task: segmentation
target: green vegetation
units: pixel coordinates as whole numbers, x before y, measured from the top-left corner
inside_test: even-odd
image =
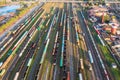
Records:
[[[104,17],[104,21],[105,23],[109,23],[110,20],[110,16],[109,15],[105,15]]]
[[[2,0],[1,2],[0,0],[0,5],[5,5],[6,4],[6,0]]]
[[[15,73],[18,68],[18,65],[19,67],[22,60],[22,58],[23,60],[26,54],[25,53],[27,52],[27,48],[21,57],[18,61],[18,63],[17,63],[15,68],[14,69],[13,71],[12,69],[12,73],[10,77],[8,78],[11,80],[14,78]],[[28,24],[30,24],[28,28],[27,29],[31,27],[32,27],[36,20],[40,17],[43,12],[41,12],[38,14],[37,15],[34,20],[30,23]],[[30,40],[33,41],[35,41],[37,39],[38,35],[38,31],[37,31],[35,36],[33,37],[35,37],[34,40]],[[31,42],[27,45],[30,46],[32,42]],[[29,48],[29,47],[28,46],[28,48]],[[32,64],[32,63],[31,62],[31,64]]]
[[[94,39],[97,44],[98,48],[102,53],[102,57],[104,57],[104,60],[103,61],[108,65],[106,65],[108,70],[109,70],[111,75],[113,76],[115,80],[120,80],[120,71],[117,67],[116,69],[112,68],[112,63],[116,63],[112,56],[111,56],[110,52],[107,47],[108,46],[102,46],[102,45],[97,35],[97,33],[93,27],[92,28],[93,24],[93,22],[92,24],[89,20],[88,23],[88,25],[90,30],[92,33]],[[85,11],[84,14],[86,19],[86,21],[88,16]],[[106,20],[109,20],[111,18],[108,16],[106,16]]]
[[[41,37],[39,41],[38,46],[40,46],[40,50],[37,50],[37,48],[34,53],[35,55],[33,55],[32,60],[30,67],[28,69],[26,74],[25,79],[27,79],[29,74],[30,74],[32,68],[36,57],[38,55],[38,52],[43,53],[43,49],[44,49],[43,44],[45,46],[43,42],[45,41],[47,35],[47,33],[44,34]],[[44,32],[45,30],[48,30],[48,26],[50,26],[50,24],[48,26],[46,26],[47,21],[49,21],[49,19],[48,19],[48,15],[44,22],[39,25],[39,27],[38,27],[38,31],[40,31],[40,33]],[[53,16],[51,17],[51,19],[49,23],[51,23],[52,20],[53,18]],[[48,61],[47,64],[44,64],[44,65],[48,65]],[[41,61],[41,58],[42,56],[40,58],[39,60]],[[50,53],[47,51],[47,53]],[[37,34],[39,33],[37,32]],[[52,49],[50,49],[51,51]],[[32,38],[35,39],[35,38]],[[53,42],[53,41],[50,41]],[[49,47],[52,48],[52,47]],[[40,51],[40,50],[42,50]],[[47,14],[47,13],[46,13]],[[53,38],[54,39],[54,38]],[[41,45],[41,46],[40,46]],[[37,54],[37,55],[36,54]],[[45,67],[44,67],[45,68]],[[44,69],[45,70],[45,69]]]
[[[112,16],[112,19],[116,19],[116,16]]]
[[[6,54],[4,54],[0,60],[1,61],[2,60],[3,62],[3,58],[4,60],[7,56],[5,55],[7,55],[8,51],[10,51],[17,42],[19,39],[23,34],[23,32],[18,38],[9,49],[6,53]],[[27,28],[26,26],[26,31],[30,29],[35,22],[43,12],[42,12],[38,14],[35,18],[30,24]]]
[[[49,67],[48,71],[49,70],[48,74],[49,72],[50,74],[50,70],[52,66],[52,55],[51,55],[54,45],[54,43],[57,31],[58,24],[57,23],[53,26],[54,28],[52,30],[51,34],[53,35],[50,35],[50,40],[47,51],[46,50],[47,55],[45,57],[43,63],[45,63],[41,65],[45,67],[42,67],[42,71],[40,72],[45,73],[46,70],[45,70],[48,65]],[[53,15],[52,16],[50,21],[48,25],[49,26],[50,26],[53,19]],[[55,10],[52,11],[53,13],[50,14],[52,14],[54,13]]]
[[[28,11],[36,5],[34,4],[35,5],[31,5],[30,7],[22,9],[19,13],[19,14],[12,18],[5,24],[0,27],[0,33],[4,31],[9,27],[11,26],[16,22],[28,12],[30,12]]]
[[[103,53],[103,56],[105,60],[104,60],[107,64],[107,69],[111,72],[111,76],[112,74],[115,79],[116,80],[120,80],[119,76],[120,74],[120,72],[118,68],[116,69],[112,68],[112,63],[115,63],[115,61],[112,56],[111,56],[109,51],[107,47],[108,46],[102,46],[102,44],[101,44],[99,39],[95,30],[91,27],[92,23],[89,22],[90,29],[94,38],[96,43],[97,43],[97,45],[102,53]]]

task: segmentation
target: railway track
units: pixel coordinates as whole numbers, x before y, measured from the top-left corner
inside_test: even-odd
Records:
[[[24,48],[23,45],[24,47],[26,43],[24,41],[23,43],[19,48],[19,50],[18,48],[16,53],[18,56],[20,54],[20,50]],[[8,78],[6,76],[8,76],[8,74],[9,73],[11,72],[6,72],[8,73],[7,74],[5,77],[3,78]],[[28,40],[29,40],[29,39],[28,35],[25,41]],[[21,56],[17,57],[19,58]],[[14,62],[16,63],[15,60]],[[16,60],[18,60],[17,58]],[[41,13],[41,12],[40,11],[40,13]],[[15,65],[15,64],[14,63],[14,65]],[[11,64],[11,66],[12,66],[12,65]]]
[[[10,60],[9,66],[6,67],[7,73],[6,71],[4,78],[3,76],[3,80],[111,80],[106,77],[108,74],[108,78],[109,76],[108,72],[106,69],[106,65],[104,68],[104,63],[102,62],[103,58],[96,49],[96,45],[93,40],[88,29],[86,21],[84,18],[83,12],[81,7],[79,3],[63,3],[65,7],[61,8],[59,7],[58,3],[45,3],[45,7],[44,5],[41,9],[39,9],[32,15],[27,19],[25,21],[19,28],[14,31],[12,36],[17,35],[15,36],[19,35],[19,37],[13,44],[10,48],[10,50],[13,50],[12,53],[15,52],[14,57]],[[4,60],[0,59],[0,60],[4,62],[10,58],[11,58],[11,54],[9,54]],[[50,6],[49,10],[45,9],[46,6]],[[51,5],[46,5],[48,4],[53,4]],[[1,68],[4,66],[0,67]]]

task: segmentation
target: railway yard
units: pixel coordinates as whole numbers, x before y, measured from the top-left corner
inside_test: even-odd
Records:
[[[87,24],[87,20],[84,16],[84,12],[81,7],[80,3],[48,3],[42,3],[42,1],[39,5],[39,8],[34,11],[31,15],[27,17],[25,21],[18,26],[15,30],[10,33],[3,42],[0,46],[0,80],[116,80],[113,75],[111,75],[107,65],[106,65],[105,61],[102,56],[102,52],[98,49],[97,44]]]

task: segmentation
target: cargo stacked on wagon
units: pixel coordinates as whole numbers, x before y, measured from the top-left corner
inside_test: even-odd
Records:
[[[11,47],[11,49],[9,49],[9,51],[7,52],[7,55],[5,55],[5,57],[2,58],[1,60],[3,62],[5,61],[5,63],[2,65],[1,70],[2,68],[6,68],[7,71],[8,66],[7,65],[9,65],[12,64],[12,62],[9,63],[9,61],[12,61],[13,60],[14,63],[14,60],[16,60],[17,55],[19,54],[20,52],[19,52],[19,49],[21,47],[21,44],[23,44],[23,42],[25,39],[28,39],[28,36],[27,35],[31,33],[28,33],[28,31],[32,26],[33,21],[28,20],[28,22],[30,21],[30,23],[28,23],[28,25],[26,25],[27,27],[25,27],[25,25],[21,25],[24,26],[25,28],[24,29],[18,28],[17,30],[20,30],[20,29],[23,30],[20,32],[19,36],[17,36],[17,34],[16,34],[18,31],[14,32],[14,34],[13,37],[16,37],[17,36],[17,39],[16,38],[14,43]],[[36,14],[35,12],[36,16],[35,16],[35,21],[38,18],[38,16],[40,16],[41,13],[42,13],[42,11],[39,12],[39,13]],[[23,31],[26,30],[26,32]],[[13,58],[15,59],[13,60]],[[40,9],[39,9],[38,12]],[[21,36],[21,37],[18,37]],[[16,42],[16,44],[15,43]],[[15,45],[13,46],[13,45]],[[10,60],[8,61],[8,60]],[[34,28],[33,28],[34,29]],[[23,32],[24,32],[24,33]],[[22,33],[23,33],[23,34]],[[21,35],[22,34],[22,35]],[[27,37],[27,38],[26,37]],[[18,39],[19,39],[19,40]],[[18,41],[17,41],[18,40]],[[13,66],[14,66],[14,65]]]

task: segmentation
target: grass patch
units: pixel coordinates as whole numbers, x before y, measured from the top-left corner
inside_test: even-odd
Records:
[[[35,18],[30,24],[22,33],[18,38],[12,45],[9,49],[2,57],[0,60],[2,62],[8,57],[10,56],[7,56],[8,51],[10,51],[14,46],[20,38],[24,33],[24,32],[28,30],[32,27],[35,22],[39,17],[42,13],[42,12],[38,14]],[[26,27],[26,26],[25,25],[25,27]]]
[[[88,20],[87,21],[88,18],[88,16],[85,11],[84,14],[89,26],[89,28],[92,34],[94,39],[97,44],[98,48],[102,51],[102,55],[104,56],[105,60],[107,66],[109,71],[110,71],[110,73],[114,78],[116,80],[120,80],[120,71],[117,67],[116,69],[112,68],[112,64],[111,66],[112,63],[116,63],[112,56],[111,56],[109,51],[107,47],[108,46],[102,46],[102,45],[97,35],[97,33],[93,27],[93,23]]]
[[[102,46],[102,45],[98,37],[96,32],[93,27],[92,28],[90,24],[90,27],[89,27],[91,31],[95,41],[96,42],[98,47],[99,47],[102,52],[105,59],[107,65],[110,72],[113,76],[115,79],[116,80],[120,80],[120,71],[117,67],[117,69],[113,69],[112,67],[112,63],[116,63],[112,56],[111,56],[109,51],[106,46]],[[91,22],[91,24],[92,24],[92,23]]]
[[[2,25],[0,28],[0,33],[5,31],[7,28],[11,26],[16,22],[28,12],[32,9],[31,8],[35,7],[36,4],[32,5],[30,7],[24,8],[19,12],[20,13],[15,16],[16,17],[11,18],[8,22],[7,20],[7,23]]]

